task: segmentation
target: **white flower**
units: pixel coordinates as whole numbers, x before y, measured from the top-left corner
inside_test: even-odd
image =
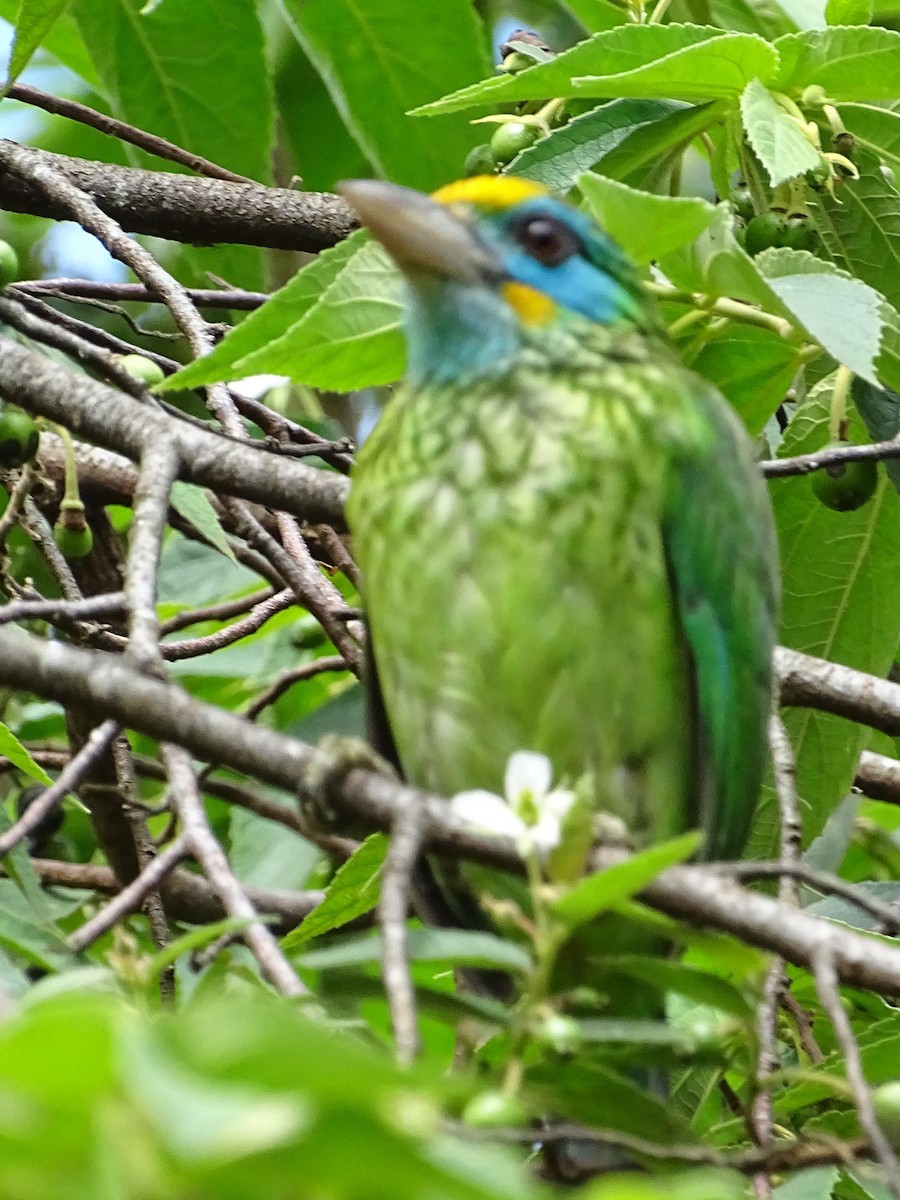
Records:
[[[552,766],[547,756],[529,751],[516,751],[508,760],[504,782],[504,797],[479,789],[461,792],[450,800],[451,811],[461,820],[481,830],[515,838],[520,852],[526,855],[533,847],[546,852],[559,844],[563,819],[574,801],[574,792],[551,788]]]

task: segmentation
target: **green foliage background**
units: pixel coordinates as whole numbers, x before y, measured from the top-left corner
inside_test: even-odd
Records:
[[[569,193],[590,208],[643,267],[656,262],[668,283],[656,286],[684,358],[719,387],[773,455],[805,454],[827,443],[835,370],[900,391],[900,9],[893,0],[711,0],[491,2],[417,0],[0,0],[0,15],[17,27],[10,73],[48,71],[54,90],[155,133],[261,183],[329,191],[344,177],[372,174],[427,190],[460,176],[467,153],[487,136],[475,117],[536,111],[554,96],[569,100],[564,116],[506,169]],[[155,953],[143,917],[133,917],[78,957],[64,940],[99,904],[93,893],[41,886],[23,846],[12,854],[0,883],[0,984],[8,1011],[0,1028],[0,1196],[24,1200],[138,1197],[496,1198],[550,1193],[527,1168],[528,1147],[496,1147],[447,1131],[474,1093],[497,1086],[511,1055],[511,1009],[454,991],[452,969],[469,964],[503,969],[520,983],[533,965],[527,944],[515,936],[414,930],[411,939],[425,1050],[410,1073],[392,1066],[376,935],[334,932],[374,907],[385,844],[376,836],[341,870],[296,833],[226,802],[211,788],[205,803],[237,877],[247,886],[293,890],[328,887],[326,903],[282,943],[313,995],[306,1014],[271,995],[248,951],[235,944],[208,961],[192,955],[233,926],[181,930],[170,949]],[[724,937],[674,930],[685,951],[682,963],[606,963],[666,995],[670,1021],[640,1032],[591,1016],[580,1022],[578,1054],[534,1040],[525,1069],[532,1109],[670,1144],[700,1143],[736,1153],[750,1144],[745,1124],[726,1103],[729,1092],[746,1100],[757,1048],[753,1015],[766,965],[761,954]],[[243,246],[153,246],[170,271],[189,286],[207,286],[207,270],[241,288],[275,290],[275,297],[174,378],[173,391],[266,372],[291,378],[275,401],[326,435],[343,432],[318,391],[343,393],[395,383],[404,370],[399,278],[386,255],[361,232],[310,260]],[[819,506],[804,476],[776,481],[771,489],[783,549],[785,645],[884,677],[900,645],[900,499],[882,468],[875,499],[852,514]],[[807,861],[898,899],[897,808],[869,799],[845,802],[863,749],[897,755],[891,739],[827,714],[799,709],[786,714],[797,763]],[[240,712],[284,670],[334,652],[314,619],[287,609],[237,644],[171,668],[194,697]],[[793,1026],[780,1028],[784,1084],[775,1094],[775,1120],[785,1134],[852,1138],[860,1132],[835,1039],[806,971],[792,970],[793,994],[808,1011],[825,1061],[811,1064]],[[208,536],[204,547],[170,530],[162,561],[160,617],[250,593],[259,581],[236,561],[199,491],[182,486],[177,509]],[[304,740],[361,729],[361,696],[347,672],[314,676],[267,708],[265,721]],[[737,173],[747,176],[758,209],[788,180],[816,235],[813,251],[773,247],[751,259],[726,196]],[[6,823],[21,785],[47,781],[37,749],[65,744],[64,716],[56,706],[16,693],[5,698]],[[737,1200],[748,1188],[738,1172],[665,1164],[650,1175],[585,1184],[585,1200]],[[900,1076],[900,1015],[888,1000],[847,990],[844,997],[873,1087]],[[88,127],[31,110],[32,145],[97,161],[173,169]],[[778,1200],[879,1200],[889,1193],[875,1169],[833,1165],[775,1180]],[[512,76],[496,73],[490,33],[510,17],[540,30],[558,56]],[[639,867],[572,901],[655,919],[632,899],[646,880]],[[46,273],[43,220],[7,214],[2,227],[34,278]],[[854,137],[857,176],[822,189],[821,170],[835,133],[827,105]],[[81,863],[98,857],[84,812],[68,801],[60,855]],[[636,1093],[626,1068],[647,1062],[673,1070],[675,1083],[668,1106]],[[776,856],[779,832],[774,792],[766,788],[749,853]],[[455,1035],[476,1019],[481,1031],[466,1068],[452,1072]],[[822,917],[863,926],[856,911],[809,892],[804,901]],[[46,582],[27,542],[10,540],[14,572]],[[177,1011],[159,1012],[159,976],[174,962],[179,988]],[[867,425],[850,405],[849,440],[868,441]],[[791,117],[795,109],[819,132],[821,152]],[[164,329],[167,315],[146,305],[140,319]],[[786,432],[772,419],[791,388]],[[160,785],[144,779],[142,798],[160,800]],[[146,738],[132,738],[137,753],[156,753]],[[579,983],[602,993],[602,975]]]

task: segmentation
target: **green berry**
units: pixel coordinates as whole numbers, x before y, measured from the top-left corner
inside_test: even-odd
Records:
[[[7,469],[19,467],[32,460],[36,455],[39,445],[39,429],[31,416],[15,406],[6,405],[0,413],[0,467]]]
[[[894,1081],[882,1085],[874,1089],[872,1093],[872,1099],[878,1121],[889,1140],[896,1146],[900,1141],[900,1082]]]
[[[747,226],[745,221],[736,215],[734,223],[733,232],[734,238],[742,248],[746,248],[746,230]]]
[[[506,73],[515,74],[535,65],[536,60],[521,52],[517,51],[513,51],[504,57],[498,69]]]
[[[877,464],[870,460],[835,463],[812,474],[811,486],[815,495],[824,506],[839,512],[849,512],[860,508],[871,499],[877,487]],[[825,449],[846,447],[847,443],[835,442],[828,445]]]
[[[490,141],[490,148],[494,163],[499,166],[504,166],[511,162],[519,153],[533,144],[539,136],[539,131],[536,127],[512,120],[498,126]]]
[[[140,354],[118,355],[119,364],[132,378],[144,384],[149,388],[163,382],[165,376],[163,370],[156,363]]]
[[[538,1040],[549,1047],[557,1053],[563,1055],[572,1055],[582,1046],[582,1033],[578,1021],[570,1016],[558,1013],[552,1013],[545,1017],[534,1032]]]
[[[0,287],[4,287],[18,278],[20,269],[19,258],[14,248],[4,240],[0,240]]]
[[[90,527],[85,524],[83,528],[74,528],[69,526],[60,518],[54,526],[53,532],[56,545],[67,560],[75,561],[84,558],[91,552],[93,545],[93,536]]]
[[[737,216],[741,217],[745,221],[751,221],[755,214],[751,193],[746,183],[740,183],[731,190],[727,198]]]
[[[466,1106],[462,1115],[463,1122],[475,1128],[487,1128],[523,1125],[528,1119],[526,1111],[518,1099],[498,1091],[485,1091],[474,1097]]]
[[[785,228],[787,218],[785,213],[771,210],[755,216],[748,222],[745,235],[745,246],[748,254],[753,256],[770,247],[778,245]]]
[[[787,216],[784,228],[776,245],[798,250],[811,250],[815,247],[817,240],[816,229],[806,214],[793,213]]]
[[[496,164],[489,144],[485,143],[475,146],[467,155],[464,166],[464,173],[465,177],[494,174],[496,170]]]

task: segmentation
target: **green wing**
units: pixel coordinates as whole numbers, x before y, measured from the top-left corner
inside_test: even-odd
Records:
[[[696,405],[710,435],[676,462],[669,489],[664,534],[678,611],[694,667],[698,726],[699,816],[707,836],[705,856],[712,859],[737,858],[743,848],[757,801],[766,757],[766,727],[771,701],[771,660],[776,634],[778,587],[777,543],[766,486],[751,458],[748,436],[725,401],[695,377]]]

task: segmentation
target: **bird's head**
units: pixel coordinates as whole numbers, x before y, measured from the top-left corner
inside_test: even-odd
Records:
[[[339,188],[364,223],[391,254],[409,282],[412,304],[407,326],[411,375],[421,378],[457,377],[501,368],[523,343],[540,344],[542,336],[591,324],[652,327],[653,321],[632,263],[589,216],[534,182],[511,177],[477,176],[444,186],[432,196],[380,181],[348,181]]]

